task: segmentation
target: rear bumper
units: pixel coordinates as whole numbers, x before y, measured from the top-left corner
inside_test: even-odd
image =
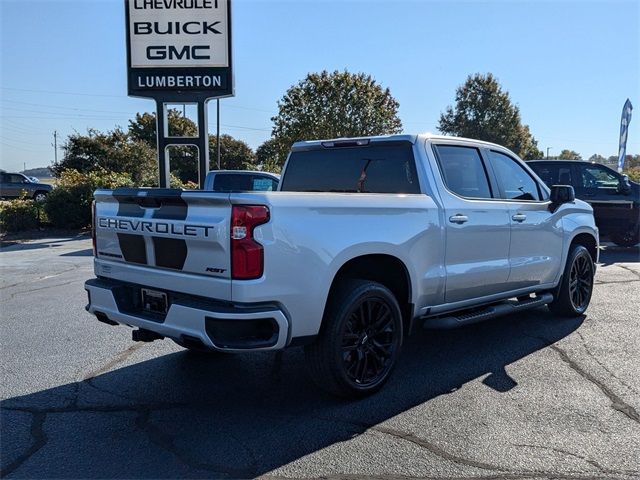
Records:
[[[235,305],[230,303],[190,296],[176,292],[166,291],[169,301],[169,307],[166,315],[149,314],[143,311],[138,300],[140,289],[146,286],[107,279],[97,278],[86,281],[85,286],[89,299],[87,311],[110,323],[115,323],[148,330],[163,336],[188,343],[196,339],[206,346],[216,350],[233,352],[250,351],[277,350],[286,347],[290,339],[290,324],[284,312],[276,305]]]

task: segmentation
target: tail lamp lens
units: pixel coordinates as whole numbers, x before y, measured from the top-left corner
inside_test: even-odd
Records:
[[[270,217],[268,207],[261,205],[236,205],[232,207],[231,232],[231,271],[232,279],[244,280],[260,278],[263,274],[264,268],[264,253],[263,246],[254,239],[254,231],[255,227],[268,222]]]

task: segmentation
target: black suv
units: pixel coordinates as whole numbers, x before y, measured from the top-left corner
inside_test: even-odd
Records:
[[[576,197],[589,203],[593,207],[595,220],[600,232],[601,237],[607,237],[616,244],[622,246],[633,246],[640,242],[640,185],[630,181],[627,177],[606,166],[582,161],[535,160],[526,162],[548,186],[557,185],[570,185],[574,187]]]
[[[43,201],[48,193],[52,190],[52,186],[47,184],[33,182],[26,176],[20,173],[12,173],[0,172],[0,197],[7,198],[18,198],[25,194],[29,197],[37,201]]]

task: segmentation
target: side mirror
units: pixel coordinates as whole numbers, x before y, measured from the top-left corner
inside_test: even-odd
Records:
[[[631,189],[631,185],[629,181],[629,177],[627,175],[623,174],[618,185],[617,189],[618,193],[625,194],[625,195],[630,193]]]
[[[561,205],[567,203],[571,203],[575,201],[575,192],[573,187],[569,185],[552,185],[550,195],[551,206],[551,210],[554,211]]]

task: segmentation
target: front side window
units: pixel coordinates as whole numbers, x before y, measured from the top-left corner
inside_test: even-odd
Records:
[[[502,197],[505,199],[526,201],[539,200],[538,186],[536,182],[522,166],[509,156],[495,151],[489,151],[489,159],[496,175],[498,181],[503,191]]]
[[[20,184],[24,183],[28,183],[26,178],[21,175],[15,174],[10,174],[9,177],[9,183],[20,183]]]
[[[440,145],[436,145],[435,148],[444,182],[449,190],[460,196],[468,198],[492,198],[491,190],[489,184],[488,178],[478,149],[471,147]]]
[[[583,165],[580,170],[581,170],[580,180],[582,188],[609,188],[616,189],[619,185],[619,178],[611,172],[603,167],[592,165],[585,166]]]

